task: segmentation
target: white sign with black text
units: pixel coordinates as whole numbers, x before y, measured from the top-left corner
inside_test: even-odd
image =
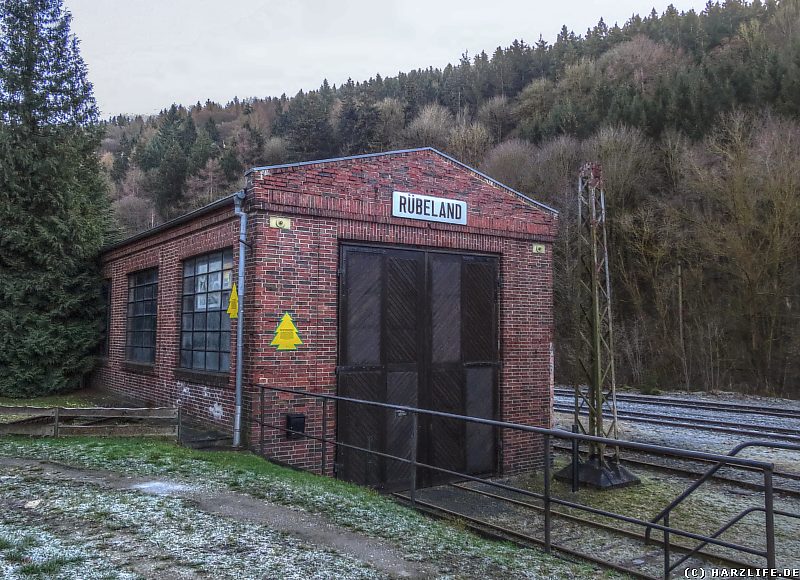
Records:
[[[464,225],[467,225],[467,206],[466,202],[455,200],[428,196],[398,191],[393,191],[393,198],[392,215],[396,217]]]

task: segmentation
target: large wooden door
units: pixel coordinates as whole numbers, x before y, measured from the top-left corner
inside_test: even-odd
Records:
[[[496,258],[390,248],[346,245],[341,249],[340,310],[339,395],[489,418],[494,417],[497,355],[496,318]],[[456,420],[420,417],[417,436],[419,461],[451,470],[475,474],[494,472],[496,462],[495,437],[492,429]],[[337,415],[338,439],[344,444],[409,458],[412,438],[412,420],[410,414],[340,402]],[[337,451],[337,476],[345,480],[386,489],[407,487],[410,477],[409,465],[342,446]],[[422,485],[438,483],[447,479],[426,469],[417,475]]]

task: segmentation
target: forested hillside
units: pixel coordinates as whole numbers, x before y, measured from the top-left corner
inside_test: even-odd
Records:
[[[564,27],[553,45],[541,40],[531,45],[519,40],[490,54],[463,55],[457,64],[332,86],[325,81],[318,90],[284,96],[170,107],[155,117],[111,118],[102,150],[117,218],[123,233],[138,231],[238,189],[245,167],[417,146],[435,146],[563,212],[556,273],[557,377],[567,382],[573,373],[575,264],[570,258],[575,236],[575,184],[578,167],[588,159],[603,163],[610,214],[619,382],[642,386],[736,387],[797,397],[800,385],[800,0],[709,3],[701,13],[680,13],[672,7],[610,27],[602,21],[581,35]],[[679,331],[679,312],[684,320],[683,338]]]

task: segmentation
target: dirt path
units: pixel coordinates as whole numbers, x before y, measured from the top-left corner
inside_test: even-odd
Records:
[[[208,514],[237,521],[257,524],[323,550],[331,550],[369,565],[383,575],[398,578],[430,578],[438,575],[434,567],[418,562],[407,561],[398,549],[388,543],[363,536],[329,522],[320,516],[274,504],[247,495],[224,490],[210,490],[205,486],[193,486],[161,478],[128,477],[111,472],[73,468],[46,461],[0,457],[0,474],[18,473],[35,474],[37,482],[57,484],[66,481],[78,484],[96,486],[100,489],[137,492],[151,495],[177,498],[190,502],[193,507]]]

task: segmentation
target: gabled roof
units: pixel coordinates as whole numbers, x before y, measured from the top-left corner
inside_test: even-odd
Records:
[[[522,193],[494,179],[472,167],[463,163],[452,157],[432,147],[415,148],[349,156],[292,163],[254,167],[248,170],[245,175],[255,172],[298,167],[339,162],[353,160],[374,158],[393,155],[398,155],[428,151],[434,153],[455,164],[473,173],[497,186],[506,190],[541,208],[553,213],[558,214],[557,210],[547,205],[537,201]]]
[[[274,165],[254,167],[246,171],[245,176],[254,172],[340,162],[345,161],[421,152],[431,152],[475,174],[481,178],[547,211],[558,214],[557,210],[547,205],[537,201],[442,152],[432,147],[415,148],[326,159]],[[149,229],[101,248],[102,253],[150,236],[232,203],[234,194],[229,194],[205,206],[201,207]]]
[[[230,204],[232,210],[235,193],[231,193],[208,204],[195,209],[158,225],[102,247],[99,252],[103,253],[147,237],[181,224]]]

